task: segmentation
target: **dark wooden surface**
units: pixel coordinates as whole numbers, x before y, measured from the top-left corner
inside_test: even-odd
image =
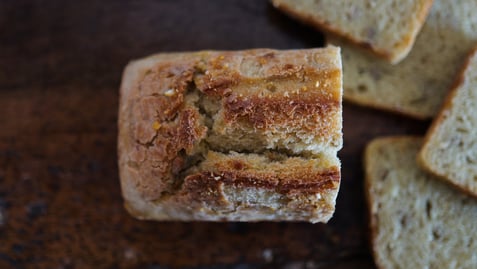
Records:
[[[0,268],[210,268],[374,268],[368,244],[361,157],[364,146],[373,137],[390,134],[422,134],[428,123],[344,104],[345,144],[341,152],[343,175],[335,216],[328,224],[282,223],[163,223],[138,221],[130,217],[123,209],[118,180],[116,148],[118,89],[123,68],[129,60],[162,51],[179,51],[209,49],[243,49],[257,47],[267,47],[283,49],[316,47],[323,43],[320,34],[285,17],[271,7],[266,0],[165,1],[151,0],[125,1],[1,0],[0,5]]]

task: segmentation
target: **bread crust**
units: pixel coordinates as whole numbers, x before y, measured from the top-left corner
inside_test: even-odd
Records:
[[[393,64],[397,64],[407,56],[410,51],[419,32],[420,31],[433,3],[433,0],[421,0],[422,6],[418,14],[418,18],[413,25],[412,30],[405,36],[402,39],[398,46],[396,46],[394,50],[388,50],[374,46],[368,42],[359,40],[353,36],[344,32],[344,31],[324,20],[321,21],[306,14],[301,13],[285,3],[275,0],[271,0],[275,7],[292,17],[319,30],[321,30],[329,34],[341,37],[345,39],[353,44],[371,52],[375,55],[388,61]]]
[[[127,209],[134,216],[144,219],[177,220],[232,220],[245,221],[268,220],[285,220],[328,221],[334,210],[334,200],[339,189],[340,171],[336,152],[341,146],[341,68],[338,48],[283,52],[263,49],[236,52],[210,51],[186,53],[160,54],[130,63],[124,71],[120,97],[118,151],[121,183]],[[274,202],[252,205],[232,199],[244,199],[248,192],[258,193]],[[282,141],[299,141],[313,139],[308,148],[297,149]],[[246,143],[258,144],[254,147],[237,145],[233,138],[238,132]],[[236,198],[238,192],[243,196]]]
[[[426,153],[426,148],[431,138],[444,120],[446,116],[446,112],[452,107],[453,100],[465,79],[465,73],[467,69],[471,63],[472,58],[477,52],[477,46],[469,52],[469,53],[447,95],[443,102],[442,106],[434,120],[432,122],[425,135],[423,145],[417,157],[417,161],[420,167],[429,173],[440,179],[448,185],[453,187],[470,196],[477,198],[477,193],[475,193],[470,189],[456,183],[443,174],[440,173],[431,168],[426,161],[425,155]]]

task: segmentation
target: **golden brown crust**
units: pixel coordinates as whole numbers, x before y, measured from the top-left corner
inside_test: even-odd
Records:
[[[309,99],[302,99],[304,97],[296,96],[286,99],[280,97],[276,98],[262,98],[256,96],[242,99],[228,98],[225,102],[225,119],[228,124],[239,121],[249,123],[255,128],[266,129],[274,125],[282,125],[286,124],[291,127],[300,125],[299,119],[313,117],[313,120],[310,120],[310,125],[298,127],[305,128],[310,132],[315,132],[323,134],[331,132],[333,130],[328,130],[329,126],[320,126],[320,119],[324,119],[331,113],[340,109],[341,103],[335,100],[324,100],[321,98],[312,97]],[[282,113],[286,111],[289,113]]]
[[[427,165],[427,163],[425,160],[425,148],[428,143],[436,130],[444,120],[446,116],[446,112],[452,107],[453,100],[459,88],[464,81],[465,77],[465,73],[471,62],[472,58],[477,52],[477,47],[474,47],[469,53],[457,76],[448,93],[442,105],[440,110],[428,129],[424,138],[423,146],[418,155],[417,160],[419,166],[427,172],[435,176],[454,188],[455,188],[466,194],[477,198],[477,194],[469,189],[450,180],[444,175],[439,173]]]
[[[400,61],[405,58],[411,49],[414,42],[429,12],[433,2],[433,0],[427,0],[423,5],[418,15],[418,19],[411,32],[407,35],[403,37],[402,41],[396,47],[397,52],[383,49],[374,46],[368,42],[359,40],[331,24],[325,20],[321,21],[309,15],[300,12],[289,6],[284,3],[276,4],[274,1],[274,6],[290,16],[300,21],[317,29],[338,37],[344,37],[347,41],[373,53],[377,56],[387,60],[393,64],[396,64]]]
[[[271,189],[283,194],[299,193],[304,194],[314,194],[318,193],[324,189],[331,189],[336,188],[340,178],[340,173],[337,167],[334,168],[321,173],[312,174],[294,173],[293,177],[282,177],[278,175],[271,174],[267,175],[257,175],[254,173],[242,173],[228,170],[215,172],[204,172],[189,176],[184,180],[188,183],[186,185],[195,183],[200,185],[205,183],[205,186],[201,186],[193,189],[199,190],[215,184],[218,180],[224,182],[222,183],[242,187],[253,187]]]
[[[273,192],[285,197],[292,195],[303,200],[301,207],[305,205],[308,196],[337,192],[340,178],[339,163],[330,163],[319,169],[299,169],[320,164],[315,161],[300,160],[296,170],[285,173],[270,172],[262,173],[255,169],[244,169],[252,163],[243,161],[243,157],[227,162],[221,159],[212,166],[207,161],[207,152],[235,149],[214,148],[215,141],[208,140],[209,133],[214,133],[216,139],[226,138],[236,130],[249,130],[257,139],[266,141],[278,135],[286,135],[287,130],[294,136],[297,129],[312,137],[323,137],[323,147],[332,142],[334,147],[339,148],[341,136],[341,69],[337,49],[324,49],[282,52],[271,50],[259,49],[239,52],[221,52],[207,51],[195,53],[169,54],[154,56],[130,64],[125,71],[121,91],[119,126],[119,142],[120,168],[123,191],[126,198],[134,196],[132,203],[139,203],[136,199],[143,199],[142,203],[151,203],[171,208],[176,207],[181,212],[175,216],[171,213],[165,214],[171,219],[188,219],[180,214],[187,211],[192,215],[204,209],[203,204],[223,210],[231,205],[224,195],[224,188],[254,188]],[[140,210],[130,204],[126,207],[135,217],[152,218]],[[251,152],[263,152],[267,148],[250,148]],[[326,212],[332,212],[329,204]]]
[[[224,185],[228,185],[241,188],[252,188],[268,189],[286,196],[293,195],[305,195],[318,194],[326,190],[337,190],[339,185],[340,175],[340,170],[337,167],[320,173],[308,174],[301,172],[286,177],[272,173],[258,175],[252,172],[243,172],[230,170],[226,170],[213,172],[207,171],[187,176],[184,181],[184,185],[181,190],[181,194],[190,196],[191,200],[199,201],[203,201],[209,204],[220,203],[220,201],[226,202],[220,194],[220,188]]]

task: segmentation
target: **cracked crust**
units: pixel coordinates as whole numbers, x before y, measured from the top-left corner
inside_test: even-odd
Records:
[[[341,88],[341,65],[338,48],[330,47],[324,49],[281,51],[262,49],[232,52],[218,51],[160,54],[130,63],[125,70],[121,87],[119,119],[119,163],[122,189],[128,211],[137,218],[164,220],[224,220],[247,221],[270,220],[303,220],[313,222],[326,222],[332,215],[340,180],[340,165],[336,155],[342,145]]]

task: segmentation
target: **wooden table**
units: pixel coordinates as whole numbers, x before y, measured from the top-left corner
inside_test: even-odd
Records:
[[[0,4],[0,268],[171,268],[180,267],[205,268],[374,268],[367,240],[367,225],[364,198],[361,154],[366,143],[373,137],[391,134],[423,134],[428,123],[344,104],[344,147],[341,153],[343,177],[335,215],[329,224],[281,223],[165,223],[138,221],[129,216],[123,208],[119,185],[116,149],[118,90],[122,69],[129,60],[162,51],[181,51],[207,49],[242,49],[258,47],[285,48],[305,48],[321,46],[324,40],[320,34],[289,19],[274,9],[266,0],[162,1],[154,0],[122,1],[2,0]]]

